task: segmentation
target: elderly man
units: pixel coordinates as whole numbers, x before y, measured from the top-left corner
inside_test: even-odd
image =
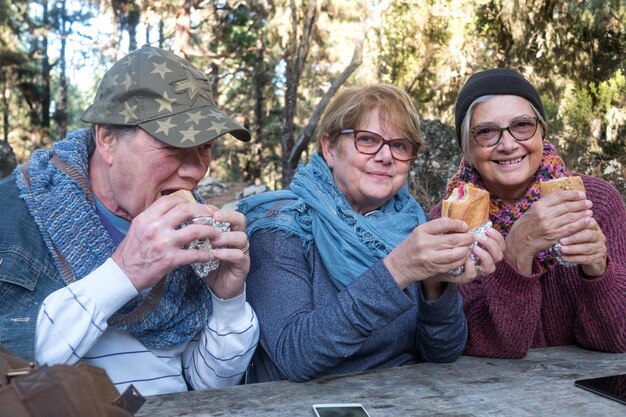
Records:
[[[206,173],[211,159],[211,149],[217,139],[227,133],[243,141],[250,141],[250,133],[215,107],[207,77],[186,61],[166,51],[146,45],[120,60],[105,74],[92,105],[80,117],[93,128],[76,130],[49,150],[39,150],[0,184],[0,344],[19,356],[45,364],[87,362],[105,369],[120,391],[132,383],[145,395],[238,384],[257,344],[259,331],[256,316],[246,301],[245,280],[250,266],[244,215],[205,204],[197,194],[192,202],[172,194],[178,190],[192,191]],[[196,249],[190,242],[210,243],[210,249]],[[206,220],[197,224],[189,221],[198,217]]]

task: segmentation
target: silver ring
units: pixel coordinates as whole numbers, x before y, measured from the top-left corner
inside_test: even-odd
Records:
[[[480,276],[484,276],[485,274],[481,266],[480,265],[476,265],[476,270]]]
[[[245,243],[247,244],[242,248],[240,250],[244,253],[246,253],[249,249],[250,245],[249,240]]]

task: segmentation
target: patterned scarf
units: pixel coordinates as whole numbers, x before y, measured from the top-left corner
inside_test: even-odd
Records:
[[[514,222],[521,217],[540,196],[540,182],[548,180],[572,175],[566,168],[562,159],[557,155],[556,150],[552,144],[544,139],[543,146],[543,156],[539,168],[530,181],[524,196],[516,200],[502,200],[492,194],[490,204],[490,219],[497,230],[506,238]],[[470,166],[463,157],[457,171],[446,187],[446,199],[460,183],[471,183],[482,189],[487,189],[477,170]],[[555,264],[556,260],[547,248],[537,253],[536,258],[544,270]]]
[[[25,201],[60,272],[66,285],[87,275],[104,263],[112,254],[115,249],[112,239],[105,229],[96,213],[88,179],[88,160],[95,147],[93,138],[88,130],[82,129],[71,133],[66,140],[55,143],[52,150],[37,150],[31,156],[27,165],[20,170],[17,182],[22,197]],[[126,304],[108,320],[109,325],[128,331],[148,348],[165,348],[188,342],[205,326],[212,311],[210,293],[204,281],[195,275],[190,266],[177,268],[165,277],[149,291],[144,291]]]
[[[354,211],[336,185],[325,161],[316,152],[308,165],[299,167],[288,189],[256,195],[241,201],[238,209],[246,215],[248,226],[247,231],[250,235],[258,230],[280,230],[300,238],[307,249],[314,243],[318,249],[323,262],[335,285],[340,290],[365,272],[378,260],[384,257],[395,247],[417,226],[426,221],[423,210],[410,194],[406,185],[394,196],[379,209],[365,215]]]

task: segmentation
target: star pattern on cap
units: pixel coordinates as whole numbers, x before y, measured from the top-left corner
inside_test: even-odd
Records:
[[[114,82],[119,85],[123,85],[125,87],[125,91],[128,91],[129,89],[133,84],[133,82],[131,74],[127,72],[123,72],[125,73],[121,73],[116,77],[115,78]],[[119,80],[123,78],[123,82]]]
[[[165,74],[172,72],[167,66],[167,62],[160,63],[162,64],[153,63],[154,67],[153,71],[150,73],[152,74],[158,73],[164,81],[165,78]]]
[[[190,128],[191,129],[183,130],[179,130],[182,135],[181,144],[187,141],[191,141],[193,143],[197,142],[196,141],[196,135],[201,132],[199,131],[201,130],[194,130]]]
[[[162,132],[168,135],[171,128],[175,128],[176,126],[175,124],[171,123],[171,117],[166,118],[168,119],[160,120],[156,120],[156,122],[159,126],[159,127],[156,131],[156,133],[160,133]]]
[[[147,59],[151,59],[155,57],[161,57],[162,55],[158,51],[156,48],[146,48],[145,54],[145,58]]]
[[[129,56],[123,58],[116,63],[113,68],[116,68],[117,73],[124,73],[128,71],[129,71],[129,60],[130,60]]]
[[[197,111],[192,113],[191,112],[187,114],[188,118],[185,123],[200,124],[202,116],[202,115],[201,111]]]
[[[211,111],[210,116],[214,117],[218,121],[223,119],[226,118],[224,114],[223,113],[218,111],[215,109],[211,109]]]
[[[105,75],[100,85],[93,104],[86,110],[82,119],[91,123],[107,123],[131,125],[140,125],[147,131],[173,146],[193,146],[216,137],[234,129],[240,129],[239,125],[226,114],[215,107],[210,83],[205,74],[189,62],[169,52],[153,47],[145,46],[119,60]]]
[[[227,127],[225,123],[219,122],[214,122],[208,130],[208,131],[212,131],[216,134],[222,133],[223,131],[227,129]]]
[[[137,119],[137,117],[135,111],[137,107],[137,105],[129,106],[128,102],[124,102],[125,110],[119,113],[119,114],[123,115],[125,119],[125,123],[127,123],[131,120],[133,120]]]
[[[159,109],[156,111],[160,113],[162,110],[166,109],[172,112],[172,104],[176,101],[168,96],[167,91],[164,91],[162,98],[156,98],[155,101],[160,104],[159,105]]]
[[[190,102],[193,105],[198,97],[201,96],[212,103],[212,99],[210,97],[211,90],[206,79],[202,78],[198,78],[195,76],[186,68],[187,73],[184,79],[172,82],[173,91],[177,93],[182,93],[188,91]]]
[[[133,84],[133,82],[131,74],[127,73],[126,72],[124,82],[125,90],[128,91],[128,90]]]

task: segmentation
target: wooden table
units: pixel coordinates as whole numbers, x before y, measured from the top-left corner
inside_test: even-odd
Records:
[[[446,364],[425,363],[384,370],[321,378],[305,383],[293,383],[285,381],[237,386],[213,390],[151,396],[137,414],[138,417],[215,416],[253,417],[314,417],[311,405],[317,403],[361,402],[372,417],[449,416],[516,416],[626,416],[626,406],[574,386],[574,380],[622,373],[626,373],[626,354],[610,354],[590,351],[571,346],[532,350],[525,359],[510,360],[462,356],[456,363]]]

